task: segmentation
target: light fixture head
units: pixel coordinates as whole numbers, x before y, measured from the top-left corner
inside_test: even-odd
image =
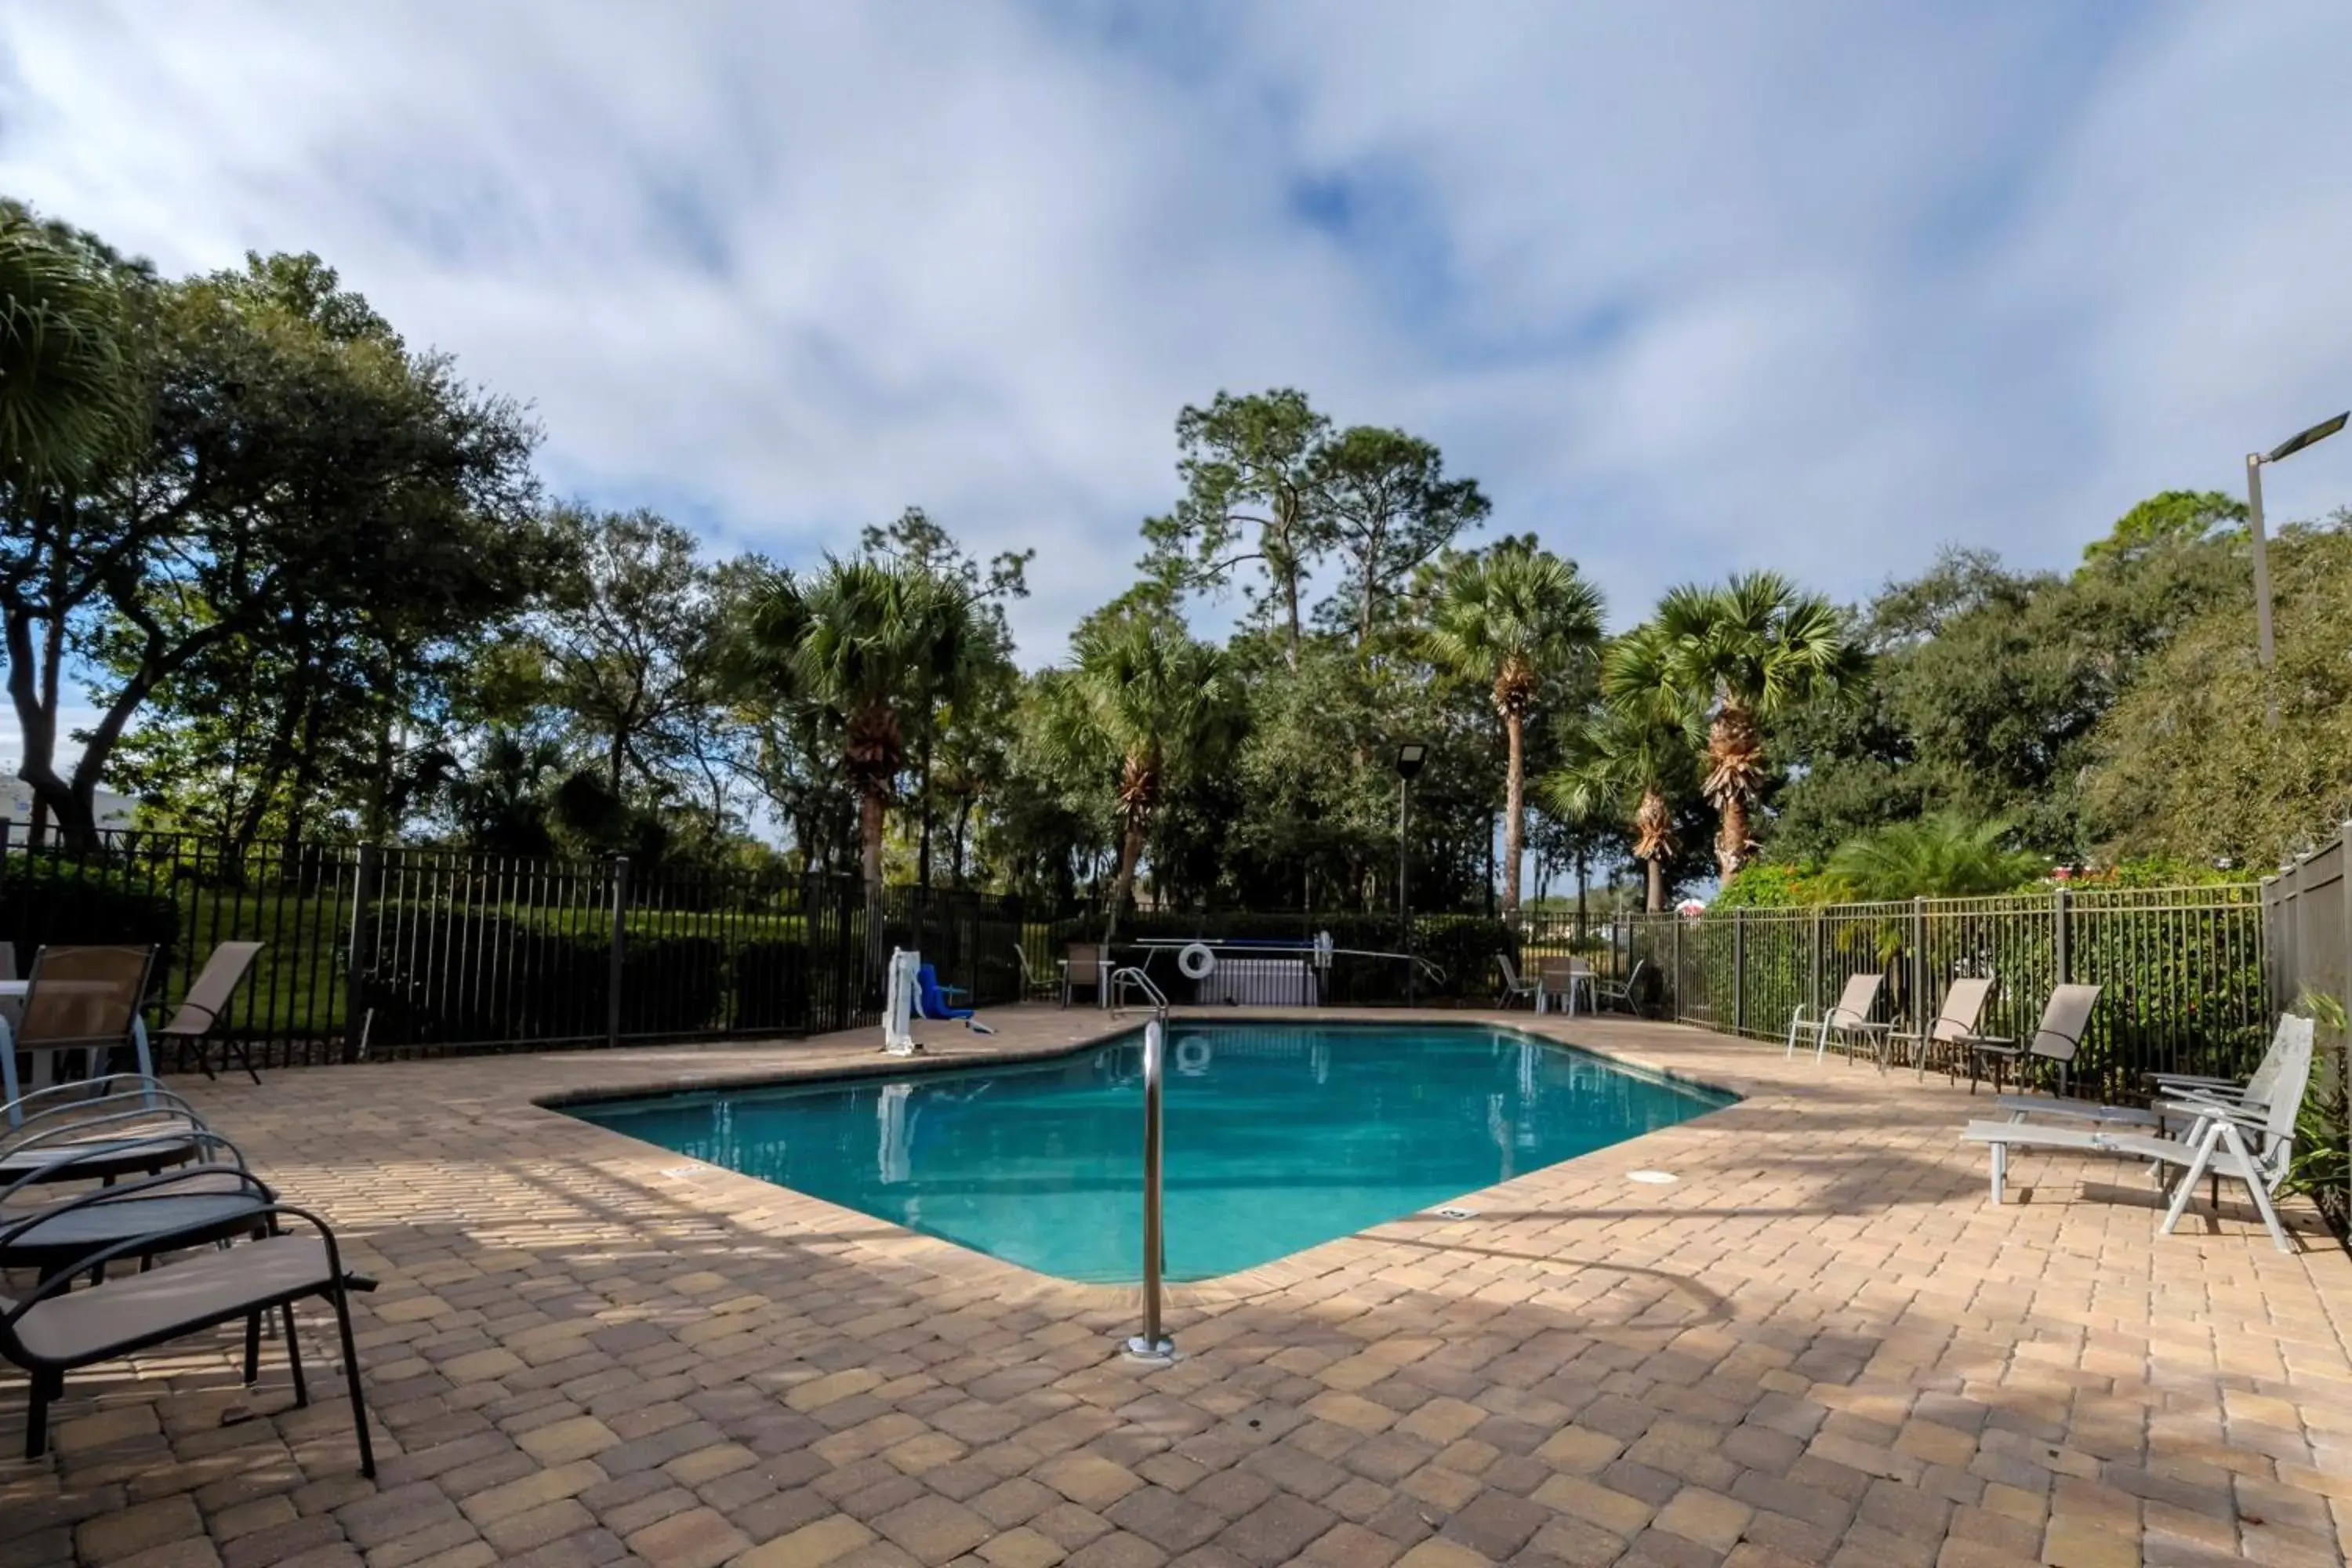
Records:
[[[2341,431],[2352,418],[2352,411],[2347,411],[2300,432],[2265,455],[2263,461],[2274,463]]]
[[[1408,742],[1399,745],[1395,762],[1396,770],[1401,779],[1410,780],[1420,771],[1425,760],[1428,747],[1423,743]]]

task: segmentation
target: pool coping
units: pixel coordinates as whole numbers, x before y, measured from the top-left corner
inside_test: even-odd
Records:
[[[1512,1189],[1540,1175],[1656,1144],[1693,1126],[1758,1106],[1760,1099],[1787,1092],[1780,1085],[1724,1083],[1696,1078],[1643,1052],[1597,1047],[1547,1032],[1587,1015],[1542,1016],[1529,1028],[1515,1019],[1350,1009],[1322,1018],[1300,1012],[1248,1012],[1179,1007],[1168,1011],[1169,1023],[1338,1026],[1433,1025],[1506,1030],[1538,1044],[1568,1048],[1696,1089],[1734,1097],[1690,1118],[1570,1158],[1538,1165],[1510,1178],[1230,1274],[1162,1285],[1162,1309],[1214,1308],[1280,1292],[1326,1273],[1357,1249],[1394,1242],[1407,1226],[1416,1236],[1475,1226],[1481,1209],[1512,1202]],[[804,1069],[777,1063],[737,1072],[670,1072],[655,1079],[562,1089],[530,1098],[527,1105],[598,1138],[645,1149],[657,1146],[572,1113],[580,1108],[603,1103],[712,1091],[856,1081],[1064,1059],[1142,1030],[1149,1018],[1119,1018],[1079,1038],[1040,1047],[919,1047],[917,1054],[813,1064]],[[780,1184],[665,1150],[692,1165],[677,1174],[723,1203],[730,1187],[743,1183],[741,1204],[766,1203],[781,1193],[849,1230],[847,1246],[959,1282],[989,1285],[1008,1300],[1027,1300],[1050,1291],[1106,1312],[1139,1312],[1144,1297],[1141,1282],[1102,1285],[1051,1275]]]

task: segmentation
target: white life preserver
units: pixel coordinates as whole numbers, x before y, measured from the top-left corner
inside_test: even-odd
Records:
[[[1204,944],[1195,942],[1181,950],[1177,962],[1181,973],[1190,979],[1196,981],[1204,979],[1213,973],[1217,963],[1215,953]]]

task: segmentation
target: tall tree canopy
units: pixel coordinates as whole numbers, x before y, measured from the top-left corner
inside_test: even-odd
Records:
[[[533,432],[509,403],[466,388],[445,358],[415,353],[315,257],[252,257],[242,270],[129,289],[123,350],[148,397],[146,428],[9,534],[0,588],[10,652],[10,690],[26,743],[19,773],[66,832],[86,837],[94,826],[93,795],[133,717],[168,684],[238,647],[269,643],[307,682],[361,681],[380,710],[396,707],[402,664],[423,647],[520,596],[528,573]],[[57,762],[65,665],[103,672],[91,692],[100,714],[69,772]]]
[[[1515,918],[1519,910],[1524,826],[1525,740],[1527,721],[1545,683],[1567,665],[1592,658],[1600,646],[1601,602],[1600,593],[1580,576],[1574,563],[1520,540],[1507,540],[1489,552],[1457,558],[1449,565],[1430,616],[1428,644],[1436,661],[1463,679],[1486,684],[1506,735],[1504,825],[1503,908],[1506,918]]]
[[[1740,868],[1751,847],[1750,818],[1768,778],[1764,726],[1815,696],[1841,694],[1863,678],[1867,661],[1849,637],[1843,617],[1824,598],[1801,592],[1775,573],[1737,574],[1721,587],[1683,586],[1663,598],[1654,617],[1662,653],[1654,668],[1675,700],[1706,719],[1706,769],[1702,787],[1719,813],[1717,854],[1719,875],[1727,880]]]

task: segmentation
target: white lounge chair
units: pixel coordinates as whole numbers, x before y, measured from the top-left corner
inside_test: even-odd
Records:
[[[1508,953],[1496,953],[1496,962],[1503,980],[1502,1006],[1507,1009],[1518,998],[1528,998],[1532,1005],[1540,982],[1535,977],[1521,979]]]
[[[2199,1120],[2204,1105],[2218,1100],[2259,1113],[2279,1089],[2292,1051],[2299,1046],[2306,1063],[2313,1047],[2314,1022],[2293,1014],[2282,1016],[2271,1044],[2252,1076],[2242,1082],[2180,1075],[2154,1075],[2156,1093],[2150,1108],[2104,1104],[2038,1096],[2001,1095],[1995,1100],[1995,1109],[2010,1112],[2012,1121],[2038,1114],[2106,1124],[2161,1129]]]
[[[1991,1151],[1990,1196],[1996,1205],[2003,1200],[2008,1153],[2013,1149],[2038,1149],[2074,1153],[2098,1153],[2183,1168],[2158,1234],[2170,1234],[2186,1208],[2200,1176],[2243,1183],[2275,1245],[2283,1252],[2294,1248],[2271,1201],[2292,1160],[2296,1121],[2308,1083],[2312,1048],[2307,1031],[2289,1042],[2279,1067],[2279,1091],[2261,1111],[2210,1100],[2198,1109],[2198,1120],[2181,1137],[2089,1128],[2059,1128],[2023,1121],[1972,1121],[1962,1132],[1963,1141],[1985,1143]]]
[[[1884,984],[1884,974],[1874,971],[1849,975],[1838,1000],[1818,1018],[1809,1020],[1801,1007],[1792,1013],[1785,1057],[1792,1056],[1801,1032],[1811,1032],[1815,1040],[1815,1058],[1818,1063],[1824,1056],[1829,1038],[1835,1033],[1851,1051],[1851,1041],[1857,1037],[1869,1040],[1884,1072],[1892,1025],[1870,1019]]]
[[[1970,1054],[1970,1092],[1975,1092],[1978,1063],[1988,1057],[1992,1061],[1995,1089],[2000,1089],[2002,1063],[2038,1058],[2057,1063],[2061,1095],[2065,1092],[2069,1070],[2086,1031],[2102,987],[2095,984],[2061,984],[2054,987],[2034,1034],[2024,1044],[2000,1037],[1975,1036],[1965,1044]]]
[[[1630,1014],[1637,1012],[1635,992],[1648,965],[1647,959],[1636,959],[1621,983],[1594,978],[1591,986],[1596,1013],[1610,1003],[1620,1005]]]

